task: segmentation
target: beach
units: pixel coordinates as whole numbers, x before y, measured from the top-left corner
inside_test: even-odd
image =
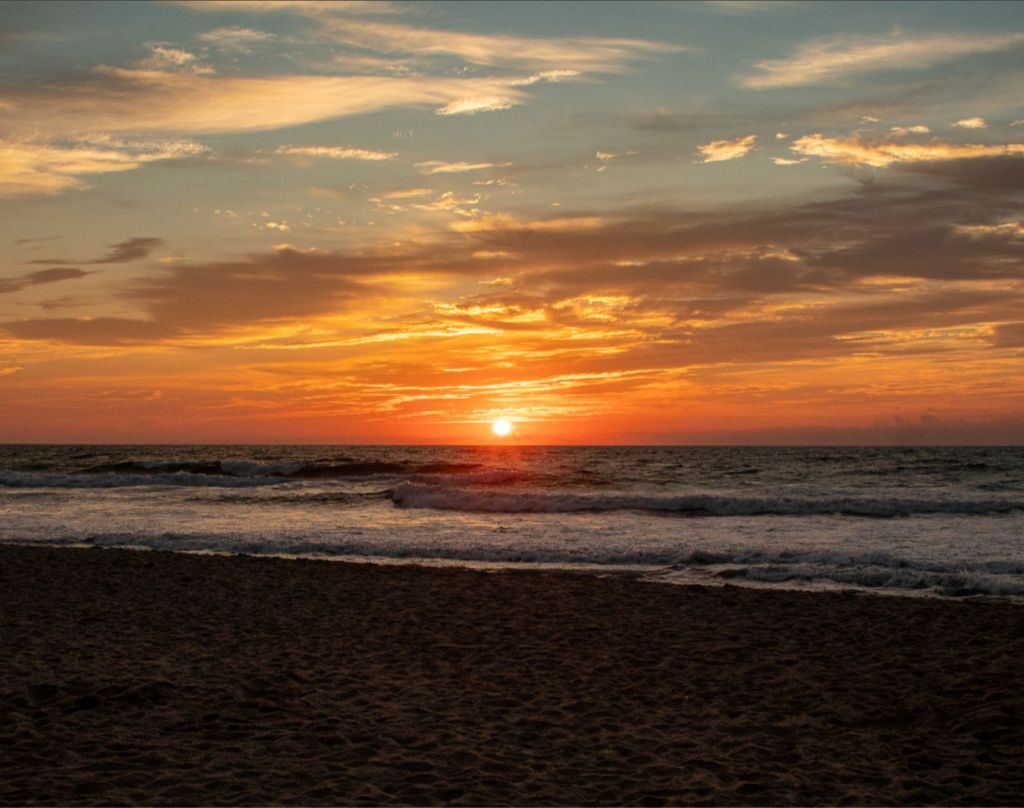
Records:
[[[1024,804],[1024,607],[1009,603],[657,584],[627,578],[530,571],[485,572],[462,569],[118,550],[0,546],[0,769],[0,804],[944,804]]]

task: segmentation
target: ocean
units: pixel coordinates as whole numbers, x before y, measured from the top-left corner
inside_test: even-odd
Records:
[[[883,593],[944,597],[991,596],[1024,601],[1024,447],[853,447],[215,446],[19,446],[0,446],[0,543],[84,545],[485,567],[551,567],[672,582],[812,589],[860,589]]]

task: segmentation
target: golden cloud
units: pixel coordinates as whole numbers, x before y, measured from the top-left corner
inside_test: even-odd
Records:
[[[699,162],[708,163],[738,159],[750,153],[754,147],[757,139],[756,135],[741,136],[732,140],[717,140],[698,146],[697,150],[704,158]]]
[[[872,139],[855,136],[843,138],[828,137],[821,134],[815,134],[798,138],[791,146],[792,151],[803,155],[820,157],[831,163],[857,164],[875,167],[884,167],[897,163],[909,163],[947,161],[1024,154],[1024,144],[987,145],[973,144],[958,144],[936,140],[926,144],[899,142],[881,139]]]

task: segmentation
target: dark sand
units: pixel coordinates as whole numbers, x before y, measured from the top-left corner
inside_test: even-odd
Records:
[[[531,572],[501,573],[115,551],[0,547],[0,803],[317,804],[327,803],[618,804],[1024,804],[1024,608],[1012,605],[672,586]]]

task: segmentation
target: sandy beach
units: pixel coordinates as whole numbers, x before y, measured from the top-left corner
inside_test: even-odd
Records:
[[[629,580],[531,572],[484,573],[462,570],[136,552],[2,546],[0,550],[0,749],[0,803],[12,804],[1022,804],[1024,794],[1024,608],[1010,604],[657,585]]]

